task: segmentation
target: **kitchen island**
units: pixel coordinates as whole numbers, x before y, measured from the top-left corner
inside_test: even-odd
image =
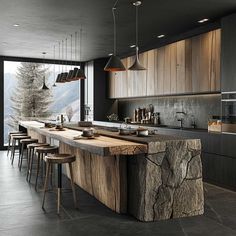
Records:
[[[201,144],[199,139],[184,139],[163,135],[154,135],[150,137],[140,138],[135,136],[123,137],[120,139],[111,136],[116,134],[102,133],[98,138],[87,140],[74,140],[73,137],[78,136],[83,128],[79,127],[72,129],[67,128],[63,131],[56,131],[52,129],[45,128],[43,123],[32,121],[23,121],[19,124],[27,129],[29,135],[36,137],[41,141],[46,140],[46,137],[53,139],[59,140],[59,144],[60,152],[73,153],[76,157],[76,161],[73,166],[76,184],[95,197],[100,201],[111,209],[119,213],[129,213],[141,221],[154,221],[158,220],[190,216],[203,214],[204,210],[204,204],[201,161],[200,157],[201,149]]]

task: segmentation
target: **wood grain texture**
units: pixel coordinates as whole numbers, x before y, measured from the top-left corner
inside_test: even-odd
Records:
[[[29,122],[23,122],[22,120],[21,125],[26,128],[27,128],[29,133],[34,131],[41,135],[58,140],[72,146],[77,147],[83,150],[89,151],[92,153],[97,154],[102,156],[119,155],[132,155],[142,153],[147,153],[147,145],[128,141],[121,140],[109,137],[103,136],[102,135],[93,139],[86,140],[82,139],[78,140],[74,140],[73,137],[77,136],[82,134],[82,132],[76,130],[66,129],[63,131],[51,131],[46,128],[41,128],[35,127]]]
[[[62,142],[61,141],[59,149],[60,153],[67,153],[72,154],[76,156],[76,161],[72,165],[74,176],[74,180],[76,184],[96,198],[105,205],[111,209],[119,213],[127,213],[127,171],[126,156],[101,156],[73,147]],[[68,167],[66,173],[69,179],[70,177]]]
[[[110,98],[138,97],[165,95],[171,95],[189,93],[195,93],[220,91],[220,81],[221,29],[212,31],[183,40],[152,50],[140,54],[140,62],[148,69],[145,71],[132,71],[120,72],[116,79],[111,76],[110,94]],[[124,59],[128,68],[133,64],[134,60],[134,56]]]
[[[164,90],[165,70],[165,47],[162,47],[158,49],[156,53],[156,68],[155,78],[156,84],[155,89],[155,93],[159,95],[163,95],[164,94]]]
[[[147,68],[146,89],[146,95],[149,96],[155,95],[156,79],[155,75],[156,71],[156,67],[155,65],[156,61],[155,52],[157,50],[151,50],[147,52]]]
[[[183,40],[176,43],[176,65],[177,69],[176,76],[176,93],[184,93],[186,90],[186,80],[185,82],[186,72],[185,70],[186,66],[186,60],[185,55],[186,49],[185,40]]]

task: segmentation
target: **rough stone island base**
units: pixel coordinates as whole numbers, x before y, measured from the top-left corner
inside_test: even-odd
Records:
[[[166,219],[199,215],[204,214],[204,201],[202,177],[202,168],[200,155],[201,151],[201,145],[200,140],[174,140],[172,141],[167,141],[156,144],[157,152],[156,154],[144,154],[136,155],[135,158],[129,158],[128,165],[128,212],[141,221],[153,221]]]

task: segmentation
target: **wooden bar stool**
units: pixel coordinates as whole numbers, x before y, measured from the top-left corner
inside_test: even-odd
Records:
[[[74,155],[66,154],[56,154],[52,155],[49,155],[44,157],[44,161],[46,162],[46,176],[44,184],[44,192],[43,196],[42,209],[44,209],[44,206],[46,194],[48,186],[49,173],[52,165],[55,164],[57,164],[58,172],[58,179],[57,198],[57,214],[61,213],[60,212],[61,199],[62,179],[62,164],[66,164],[66,162],[69,166],[70,174],[71,189],[72,187],[73,196],[75,207],[76,209],[77,207],[76,194],[74,184],[74,179],[73,175],[72,162],[74,162],[76,159]]]
[[[9,138],[8,136],[9,140],[7,141],[10,141],[10,146],[9,151],[11,152],[10,159],[12,158],[13,143],[13,136],[27,136],[27,133],[22,133],[24,132],[20,133],[17,133],[9,134]],[[9,155],[9,152],[8,153]]]
[[[27,145],[29,144],[38,143],[38,139],[28,138],[30,139],[24,139],[20,140],[21,147],[21,151],[19,156],[18,165],[20,171],[21,171],[22,163],[22,161],[24,157],[24,150],[26,147],[26,151],[27,167],[29,162],[28,152]]]
[[[32,138],[30,136],[26,135],[12,135],[12,148],[11,159],[11,163],[13,166],[14,159],[16,148],[20,149],[19,150],[19,155],[22,153],[20,153],[21,151],[20,144],[20,140],[25,139],[27,139]]]
[[[7,155],[8,157],[11,147],[11,135],[14,134],[21,134],[24,132],[20,131],[11,131],[9,132],[8,133],[8,144]]]
[[[43,168],[43,160],[44,156],[46,156],[48,154],[54,154],[58,153],[59,150],[57,146],[43,146],[39,147],[35,147],[35,152],[37,155],[37,167],[36,174],[35,189],[37,192],[37,188],[38,182],[39,172],[41,168],[41,165]]]
[[[27,145],[28,153],[29,163],[28,161],[27,174],[26,179],[30,184],[32,173],[33,164],[34,160],[35,152],[35,148],[38,147],[49,146],[49,144],[45,143],[32,143]]]

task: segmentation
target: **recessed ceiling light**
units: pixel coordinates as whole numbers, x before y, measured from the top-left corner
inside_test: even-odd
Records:
[[[113,54],[114,53],[109,53],[108,56],[112,56]]]
[[[14,27],[19,27],[21,25],[17,24],[13,24]]]
[[[203,23],[209,21],[209,19],[207,18],[205,18],[200,20],[199,19],[198,23]]]
[[[163,34],[157,36],[158,38],[162,38],[166,36]]]
[[[130,48],[132,48],[136,47],[136,45],[130,45]]]

